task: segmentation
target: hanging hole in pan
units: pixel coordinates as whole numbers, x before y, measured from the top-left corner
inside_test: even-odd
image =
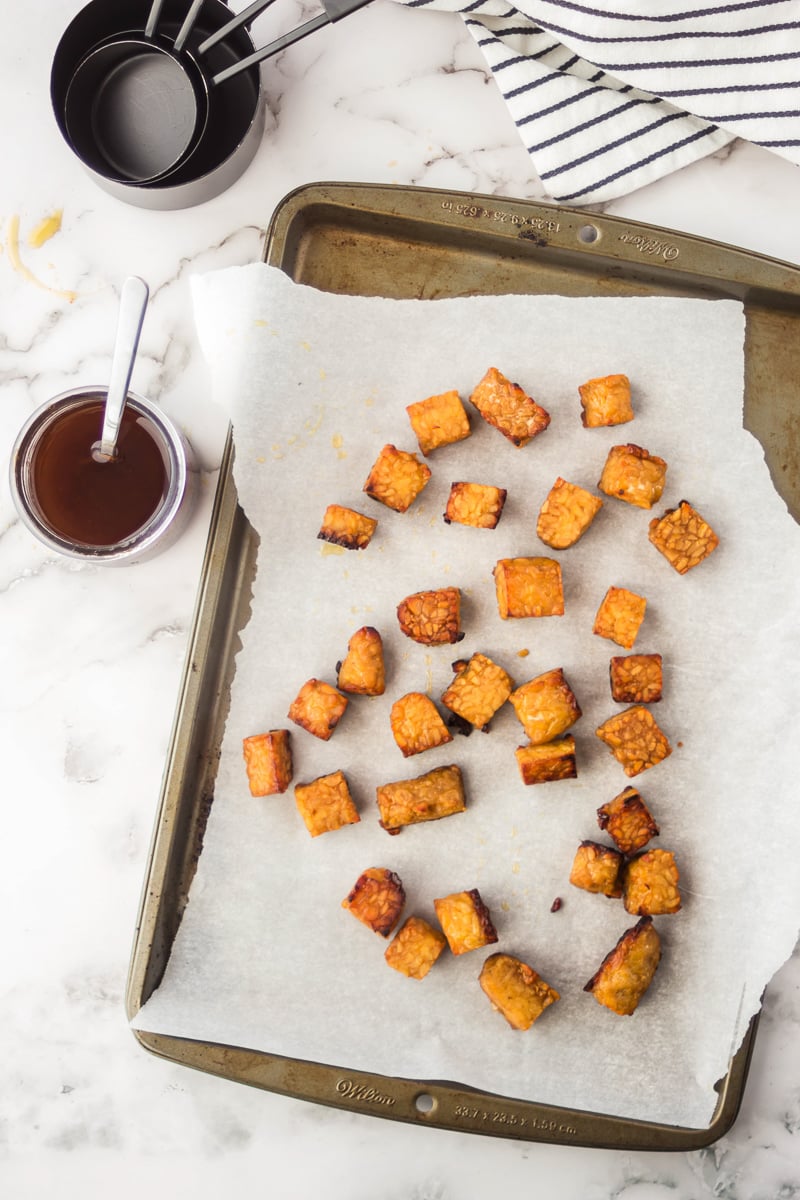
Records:
[[[420,1115],[427,1116],[431,1114],[435,1111],[437,1104],[435,1097],[428,1093],[423,1092],[418,1094],[414,1099],[414,1105],[416,1110]]]
[[[599,240],[600,236],[600,231],[595,225],[587,224],[578,229],[578,239],[585,244],[592,244]]]

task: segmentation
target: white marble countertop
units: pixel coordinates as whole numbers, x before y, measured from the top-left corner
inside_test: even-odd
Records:
[[[270,214],[287,191],[315,179],[412,184],[523,198],[547,198],[477,49],[457,17],[409,11],[383,0],[299,44],[263,71],[268,117],[263,144],[246,175],[221,197],[194,209],[158,214],[120,203],[97,188],[67,151],[52,120],[48,95],[50,62],[61,30],[80,5],[73,0],[26,6],[5,22],[0,71],[0,436],[6,462],[17,429],[36,404],[77,383],[102,382],[108,369],[120,282],[131,272],[146,277],[152,295],[132,384],[183,425],[202,463],[202,498],[190,529],[169,553],[140,566],[115,570],[79,566],[46,553],[17,520],[4,482],[0,506],[0,601],[4,814],[0,874],[5,919],[0,1017],[0,1181],[8,1199],[93,1196],[257,1194],[292,1199],[323,1195],[332,1200],[470,1200],[502,1192],[579,1200],[725,1197],[729,1200],[775,1200],[800,1195],[800,961],[796,953],[769,985],[741,1114],[731,1132],[705,1152],[670,1154],[590,1150],[435,1131],[306,1104],[195,1073],[145,1054],[127,1028],[123,999],[132,936],[226,428],[211,399],[190,316],[189,279],[195,273],[259,258]],[[796,167],[738,141],[716,155],[605,207],[607,212],[736,244],[800,263]],[[259,39],[313,11],[287,1],[284,11],[255,25]],[[38,249],[25,240],[40,220],[62,209],[62,229]],[[22,263],[49,291],[19,271],[9,238],[18,215]],[[75,290],[72,304],[56,292]]]

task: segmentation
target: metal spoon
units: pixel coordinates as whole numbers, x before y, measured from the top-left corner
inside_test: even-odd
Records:
[[[111,462],[117,455],[116,445],[149,295],[148,285],[140,277],[132,276],[126,279],[122,289],[116,335],[100,440],[91,446],[92,458],[97,462]]]

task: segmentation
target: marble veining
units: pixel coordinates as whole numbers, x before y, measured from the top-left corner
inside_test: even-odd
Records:
[[[159,215],[122,204],[98,190],[64,148],[49,112],[48,72],[56,41],[80,0],[21,6],[5,24],[0,61],[0,439],[6,462],[18,427],[37,403],[75,384],[103,381],[108,370],[120,282],[133,271],[148,279],[152,297],[132,386],[158,401],[187,432],[199,461],[200,499],[189,529],[170,553],[134,568],[98,569],[51,557],[17,521],[5,481],[0,488],[0,759],[4,767],[0,881],[4,922],[0,1004],[0,1189],[9,1200],[186,1194],[204,1200],[224,1192],[296,1200],[470,1200],[499,1194],[573,1200],[787,1200],[800,1194],[800,959],[797,951],[768,987],[743,1108],[731,1132],[707,1150],[685,1155],[588,1150],[442,1132],[301,1103],[182,1069],[143,1053],[126,1027],[124,993],[128,957],[226,427],[212,400],[190,315],[189,284],[194,274],[259,258],[270,214],[283,195],[302,183],[324,179],[417,184],[521,198],[547,198],[475,43],[456,16],[415,11],[381,0],[282,54],[263,71],[268,114],[262,147],[248,173],[221,197],[195,209]],[[695,165],[597,210],[741,245],[800,263],[800,227],[796,221],[797,167],[738,141]],[[256,40],[266,40],[316,10],[287,0],[255,23]],[[26,239],[39,222],[57,209],[62,211],[60,231],[36,249]],[[19,260],[10,239],[13,216],[19,217]]]

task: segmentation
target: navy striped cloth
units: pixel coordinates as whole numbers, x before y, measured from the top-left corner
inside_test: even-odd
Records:
[[[554,199],[579,205],[606,201],[632,191],[721,148],[738,136],[800,164],[800,2],[796,0],[748,0],[710,5],[684,0],[681,7],[666,0],[597,0],[592,5],[563,0],[523,0],[524,10],[500,0],[401,0],[409,7],[459,12],[487,60],[547,192]]]

